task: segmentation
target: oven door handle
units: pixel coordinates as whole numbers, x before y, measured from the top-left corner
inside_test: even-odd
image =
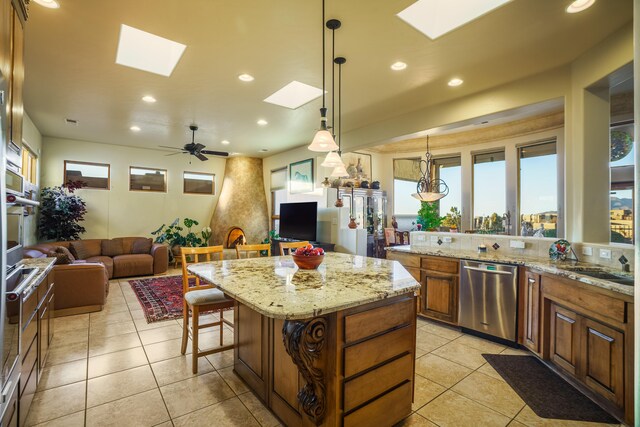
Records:
[[[32,280],[38,273],[38,269],[35,269],[27,275],[16,287],[16,288],[11,291],[6,291],[6,297],[7,301],[16,301],[20,296],[31,284]]]

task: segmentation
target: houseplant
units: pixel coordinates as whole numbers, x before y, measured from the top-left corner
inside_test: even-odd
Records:
[[[86,231],[84,227],[78,223],[84,221],[84,216],[87,211],[85,202],[78,196],[73,193],[80,188],[85,184],[79,181],[74,182],[70,181],[60,186],[48,187],[43,188],[41,193],[40,208],[40,216],[38,220],[38,235],[41,239],[59,241],[79,240],[81,234]]]
[[[457,207],[451,207],[450,211],[446,214],[442,221],[442,226],[449,227],[450,231],[459,231],[461,227],[461,213]]]
[[[439,207],[437,202],[421,202],[421,207],[418,213],[417,223],[420,224],[425,231],[435,231],[441,224],[444,218],[439,216]]]
[[[211,236],[211,229],[208,227],[203,228],[199,235],[196,232],[192,231],[192,227],[199,225],[198,221],[189,218],[185,218],[181,225],[178,217],[169,225],[164,224],[150,234],[155,235],[154,243],[166,243],[171,249],[170,253],[172,258],[180,256],[180,247],[191,247],[206,246]],[[186,233],[182,233],[186,230]]]

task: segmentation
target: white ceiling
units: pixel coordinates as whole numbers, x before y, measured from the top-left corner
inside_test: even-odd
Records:
[[[33,3],[26,33],[25,108],[43,135],[149,148],[165,145],[181,146],[190,140],[188,125],[194,121],[201,127],[195,138],[209,149],[233,151],[260,157],[309,143],[319,122],[321,98],[293,110],[262,102],[265,98],[293,80],[321,88],[321,0],[246,0],[242,1],[196,0],[187,3],[170,0],[59,0],[60,9],[46,9]],[[426,106],[466,95],[565,64],[632,20],[632,0],[602,0],[586,11],[572,16],[564,11],[570,0],[516,0],[432,42],[395,15],[412,4],[412,0],[331,0],[327,2],[327,18],[342,19],[343,26],[336,33],[337,54],[348,58],[344,68],[343,108],[345,132]],[[115,57],[121,23],[188,45],[171,77],[164,77],[115,64]],[[447,87],[447,81],[456,75],[466,82],[458,88]],[[388,67],[395,61],[407,62],[407,70],[396,72]],[[255,76],[255,81],[246,84],[236,77],[244,72]],[[140,98],[151,93],[158,101],[154,104],[143,103]],[[79,120],[79,126],[66,125],[65,117]],[[268,126],[257,126],[257,119],[268,119]],[[133,124],[143,129],[135,134],[129,130]],[[221,145],[222,139],[232,141],[228,146]],[[331,96],[326,99],[331,109]]]

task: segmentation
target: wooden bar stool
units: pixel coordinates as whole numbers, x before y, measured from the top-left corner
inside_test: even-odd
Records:
[[[236,245],[236,250],[237,258],[240,259],[242,258],[241,254],[245,254],[244,258],[250,258],[250,255],[252,252],[256,252],[256,257],[262,256],[260,252],[267,251],[267,256],[271,256],[271,248],[270,244],[266,243],[264,244],[242,245]]]
[[[209,284],[201,284],[199,278],[188,273],[187,265],[200,262],[199,257],[204,254],[206,261],[212,261],[212,255],[221,261],[223,257],[223,246],[215,246],[211,247],[181,247],[181,254],[183,285],[183,328],[181,354],[185,355],[189,336],[192,340],[192,372],[197,375],[199,357],[232,349],[233,345],[223,346],[223,338],[224,324],[232,325],[234,324],[224,319],[223,313],[225,309],[233,308],[235,301],[227,296],[220,290]],[[220,326],[220,347],[198,351],[198,339],[199,329]],[[220,320],[215,322],[199,324],[199,313],[207,311],[218,311]],[[195,286],[189,286],[189,278],[195,278]],[[189,327],[189,310],[191,310],[191,327]]]
[[[305,247],[310,243],[307,241],[301,241],[297,242],[279,242],[280,255],[283,256],[291,254],[292,250],[292,249],[296,249],[301,247]],[[285,254],[285,249],[289,249],[287,250]]]

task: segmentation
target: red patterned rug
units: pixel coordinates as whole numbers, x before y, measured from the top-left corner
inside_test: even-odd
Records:
[[[161,276],[144,279],[130,280],[129,282],[141,305],[148,323],[172,319],[178,319],[182,317],[183,299],[182,280],[182,276]],[[195,284],[195,279],[190,279],[191,284]]]

